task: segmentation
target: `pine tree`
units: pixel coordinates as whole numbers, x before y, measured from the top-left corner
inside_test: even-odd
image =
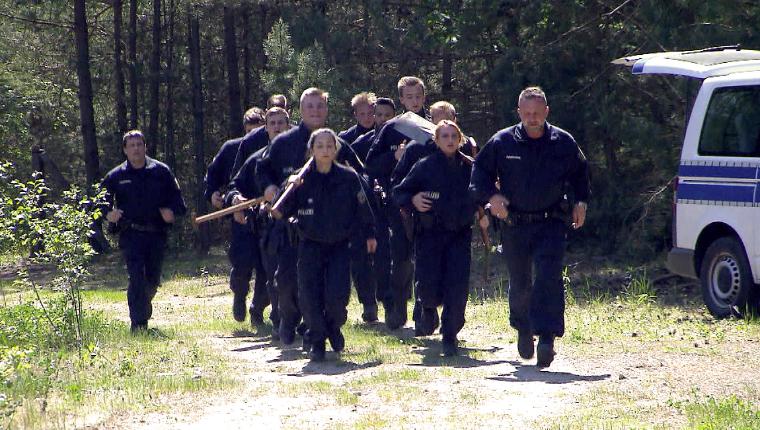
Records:
[[[292,86],[294,67],[294,60],[295,50],[291,42],[290,32],[286,23],[280,18],[273,26],[263,43],[264,52],[267,58],[267,69],[262,74],[262,79],[265,90],[267,94],[280,93],[287,93]]]

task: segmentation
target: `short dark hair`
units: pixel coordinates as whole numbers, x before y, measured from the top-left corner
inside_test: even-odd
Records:
[[[381,97],[376,99],[375,106],[383,105],[390,106],[394,111],[396,110],[396,106],[394,101],[390,98],[385,97]]]
[[[545,93],[540,86],[531,86],[524,89],[520,94],[518,98],[518,107],[520,102],[524,100],[537,100],[541,101],[546,105],[548,105],[547,99]]]
[[[397,84],[397,86],[399,97],[403,97],[403,89],[407,87],[417,86],[421,86],[424,94],[425,92],[425,85],[423,81],[419,78],[414,76],[405,76],[400,78]]]
[[[264,121],[264,112],[261,108],[257,107],[252,107],[246,111],[244,115],[243,120],[244,125],[253,125],[262,124]]]
[[[280,107],[287,110],[287,99],[285,95],[281,94],[273,94],[268,98],[267,103],[267,108],[276,107]]]
[[[287,122],[288,119],[289,121],[289,115],[287,111],[280,107],[276,106],[268,109],[265,114],[264,118],[266,121],[270,117],[274,115],[284,115]]]
[[[129,138],[140,138],[145,146],[146,142],[144,134],[139,130],[135,129],[133,130],[127,131],[123,136],[122,142],[122,146],[125,147]]]

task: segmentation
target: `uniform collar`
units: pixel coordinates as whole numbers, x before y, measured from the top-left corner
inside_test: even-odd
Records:
[[[355,126],[355,130],[357,131],[357,137],[362,135],[374,129],[372,128],[366,128],[361,125],[362,124],[357,123]]]
[[[154,166],[156,162],[155,160],[147,156],[146,157],[145,165],[143,167],[138,169],[133,167],[129,161],[130,160],[125,160],[125,166],[126,170],[131,171],[139,171],[145,169],[150,168]]]
[[[553,126],[547,121],[544,125],[544,134],[541,138],[537,139],[531,139],[528,135],[524,128],[522,122],[515,126],[514,131],[514,136],[516,141],[522,142],[526,142],[530,140],[548,140],[555,141],[559,138],[555,127]]]

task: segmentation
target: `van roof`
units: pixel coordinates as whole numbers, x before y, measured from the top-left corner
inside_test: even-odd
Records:
[[[735,73],[760,70],[760,51],[754,50],[746,50],[735,46],[708,48],[696,51],[679,51],[642,54],[624,57],[611,61],[615,64],[631,67],[633,74],[670,74],[702,79],[710,77]]]

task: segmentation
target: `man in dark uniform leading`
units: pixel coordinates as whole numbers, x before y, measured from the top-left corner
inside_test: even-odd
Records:
[[[585,223],[587,201],[590,195],[589,174],[586,158],[571,135],[567,132],[546,122],[549,110],[544,92],[538,87],[529,87],[522,91],[518,100],[518,112],[521,122],[496,133],[478,155],[473,165],[470,190],[476,201],[481,204],[489,203],[493,215],[506,223],[502,231],[503,252],[510,275],[509,293],[510,323],[518,332],[518,353],[526,360],[536,354],[538,367],[548,367],[555,357],[554,340],[564,334],[564,288],[561,276],[567,229],[564,213],[566,190],[570,190],[575,202],[571,210],[572,228],[579,229]],[[534,334],[539,336],[538,348],[534,348]]]
[[[187,209],[178,184],[170,169],[164,164],[146,156],[146,143],[143,133],[137,130],[132,130],[123,135],[123,151],[128,159],[110,171],[101,182],[106,191],[106,219],[120,230],[119,244],[126,262],[129,278],[127,295],[132,332],[147,329],[148,321],[152,315],[152,300],[156,293],[159,285],[168,227],[175,222],[175,217],[184,215]]]

